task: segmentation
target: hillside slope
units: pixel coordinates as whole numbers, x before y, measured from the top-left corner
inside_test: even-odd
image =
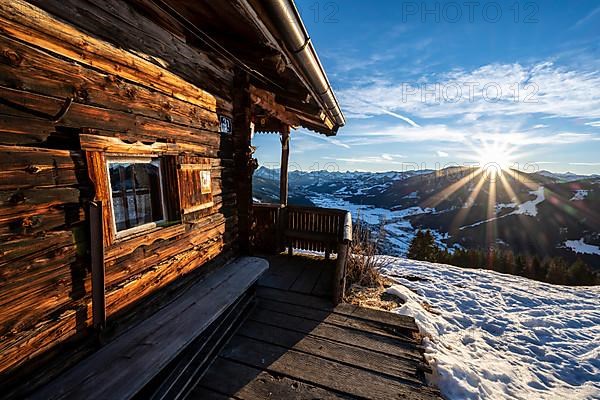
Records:
[[[501,178],[489,179],[476,170],[454,167],[439,171],[413,171],[378,173],[362,172],[290,171],[290,204],[307,205],[346,209],[368,224],[376,234],[382,230],[385,235],[381,248],[382,253],[404,257],[417,229],[428,229],[432,231],[439,247],[446,248],[486,249],[490,247],[526,254],[534,254],[541,258],[561,256],[571,263],[580,258],[593,268],[600,270],[600,178],[594,176],[586,177],[568,175],[570,180],[542,173],[525,174],[515,171],[504,173]],[[279,201],[278,171],[262,167],[256,172],[254,180],[255,199],[262,202]]]
[[[600,397],[600,287],[568,287],[546,284],[519,277],[482,270],[468,270],[446,265],[383,256],[388,264],[382,272],[398,284],[387,290],[407,301],[397,312],[415,317],[421,331],[425,335],[426,357],[435,370],[432,379],[448,399],[555,399],[559,398],[580,399],[596,399]]]

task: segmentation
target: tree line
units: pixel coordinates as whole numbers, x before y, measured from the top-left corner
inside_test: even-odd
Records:
[[[493,270],[497,272],[521,276],[535,280],[555,284],[575,286],[583,286],[600,285],[600,276],[596,273],[582,260],[578,259],[572,263],[568,263],[563,257],[548,257],[541,259],[535,255],[516,254],[509,250],[503,250],[492,248],[486,250],[478,249],[457,249],[451,252],[436,245],[434,237],[429,230],[423,231],[419,230],[411,242],[408,252],[407,257],[411,259],[452,265],[467,268],[478,268]]]

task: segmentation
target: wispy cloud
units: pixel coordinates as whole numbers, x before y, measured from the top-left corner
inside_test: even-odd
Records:
[[[600,121],[594,121],[586,123],[585,124],[585,125],[595,127],[600,127]]]
[[[393,113],[409,114],[422,119],[435,118],[464,118],[469,115],[499,116],[540,114],[549,117],[577,118],[594,119],[600,118],[600,71],[584,72],[557,66],[550,62],[528,65],[516,64],[489,64],[473,70],[457,70],[434,76],[424,76],[412,83],[385,82],[381,80],[372,84],[349,88],[338,91],[344,109],[350,118],[366,118]]]
[[[437,154],[437,156],[443,158],[449,157],[449,153],[443,151],[439,151],[438,149]]]
[[[576,166],[600,166],[600,162],[571,162],[573,163],[568,163],[569,165]]]
[[[488,126],[484,124],[475,124],[467,126],[454,127],[443,124],[434,124],[417,128],[400,125],[389,126],[384,128],[363,130],[346,133],[344,141],[352,146],[383,145],[381,144],[435,142],[464,144],[469,143],[508,143],[520,147],[536,145],[559,145],[579,143],[600,138],[590,133],[566,132],[558,132],[550,133],[539,131],[532,132],[522,128],[518,125],[512,126],[505,130],[506,126]]]
[[[577,21],[573,27],[571,28],[579,28],[592,20],[598,15],[600,14],[600,7],[598,7],[594,9],[584,17]]]
[[[365,163],[367,164],[372,163],[381,164],[398,165],[405,164],[401,161],[395,159],[400,158],[405,158],[401,155],[397,155],[384,154],[380,155],[371,155],[352,157],[328,157],[330,156],[323,157],[324,159],[337,161],[341,162],[356,163]]]
[[[371,102],[366,101],[362,100],[367,106],[376,108],[380,112],[384,114],[389,115],[406,122],[410,125],[414,127],[420,127],[420,125],[416,123],[416,122],[409,118],[396,112],[391,111],[377,105]]]
[[[294,132],[303,136],[320,141],[324,142],[328,144],[347,149],[351,149],[351,146],[337,139],[319,134],[314,133],[310,133],[302,129]]]

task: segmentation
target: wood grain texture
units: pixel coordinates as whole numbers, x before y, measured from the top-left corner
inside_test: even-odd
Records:
[[[0,85],[15,89],[19,89],[42,95],[61,98],[74,97],[77,102],[127,113],[132,113],[159,120],[187,126],[216,131],[218,122],[213,110],[209,110],[151,89],[143,85],[124,80],[117,75],[109,74],[71,60],[64,59],[44,50],[38,49],[28,44],[0,34],[0,60],[4,60],[0,65]]]
[[[236,336],[232,340],[221,356],[226,359],[249,365],[256,368],[264,368],[271,373],[280,374],[324,387],[334,391],[361,398],[378,399],[386,400],[390,398],[397,398],[427,400],[437,397],[434,392],[425,387],[417,389],[405,383],[386,378],[376,373],[298,351],[279,347],[272,344],[247,338]]]
[[[259,281],[257,306],[225,348],[200,382],[191,398],[196,398],[216,392],[235,398],[246,399],[280,398],[303,399],[321,398],[326,399],[351,398],[386,399],[395,398],[441,400],[439,391],[427,385],[423,372],[428,370],[422,350],[416,341],[406,341],[412,330],[406,329],[407,321],[384,317],[385,313],[365,308],[344,310],[356,316],[339,314],[329,299],[306,295],[296,298],[297,293],[287,290],[262,289],[266,278]],[[295,257],[297,261],[315,262],[315,258]],[[305,300],[296,304],[288,302],[300,298]],[[265,278],[273,273],[270,269]],[[292,298],[285,298],[287,292]],[[279,298],[273,297],[276,291]]]
[[[86,34],[73,26],[56,19],[50,14],[22,0],[0,3],[0,18],[4,31],[16,38],[68,58],[143,85],[151,87],[185,101],[212,110],[216,108],[216,101],[214,97],[171,72],[141,57],[111,45],[106,42]]]
[[[339,394],[283,376],[275,375],[263,370],[222,358],[218,358],[200,384],[188,398],[196,400],[210,399],[213,393],[212,389],[237,399],[246,400],[266,399],[270,398],[277,399],[321,399],[326,400],[349,399],[350,397]]]
[[[221,63],[152,22],[123,0],[17,1],[0,3],[0,126],[0,322],[0,385],[12,391],[13,387],[5,385],[4,376],[12,376],[10,385],[27,382],[28,376],[47,367],[40,360],[50,361],[47,376],[52,376],[67,364],[51,363],[59,347],[70,342],[77,353],[84,353],[90,343],[78,342],[89,335],[92,318],[87,209],[88,201],[96,199],[104,201],[103,233],[106,249],[106,303],[109,326],[116,326],[132,307],[142,307],[149,296],[168,297],[163,289],[203,269],[208,262],[238,254],[238,217],[233,137],[220,135],[217,112],[232,117],[232,72],[229,63]],[[174,223],[118,241],[114,238],[106,163],[106,155],[159,156],[163,164],[169,221]],[[212,204],[182,220],[177,165],[181,156],[204,158],[210,171]],[[74,99],[68,111],[57,123],[54,119],[68,99]],[[218,87],[218,94],[206,91]]]

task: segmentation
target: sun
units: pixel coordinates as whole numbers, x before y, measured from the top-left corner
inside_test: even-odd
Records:
[[[493,175],[502,173],[504,171],[508,171],[513,163],[511,151],[507,144],[494,143],[492,144],[483,144],[480,148],[476,150],[479,167],[488,173]]]

